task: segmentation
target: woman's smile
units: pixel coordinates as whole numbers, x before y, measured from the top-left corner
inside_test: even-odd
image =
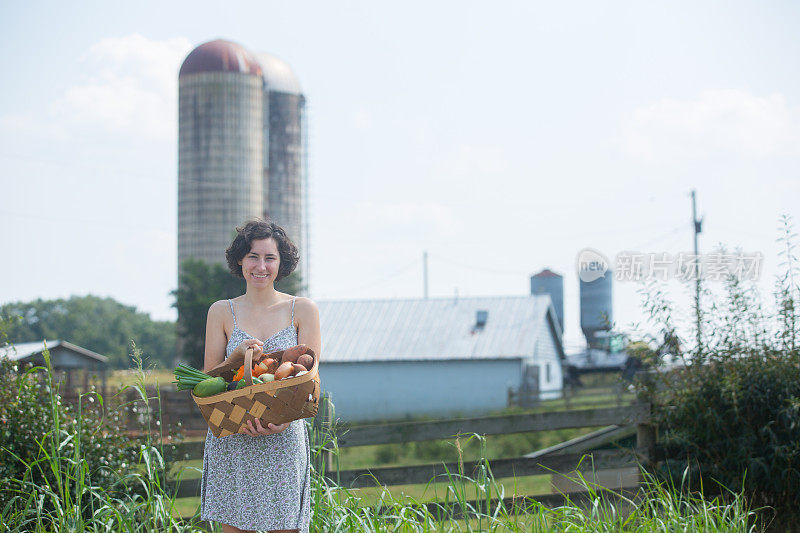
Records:
[[[268,281],[270,277],[268,273],[259,273],[251,272],[251,277],[254,281],[259,282],[263,282]]]

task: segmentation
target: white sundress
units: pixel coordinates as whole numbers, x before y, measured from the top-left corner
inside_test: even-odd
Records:
[[[283,431],[276,434],[253,437],[241,433],[217,438],[209,430],[205,441],[201,492],[201,519],[220,522],[243,529],[258,530],[296,529],[304,533],[308,532],[310,519],[310,448],[306,424],[303,419],[294,421]],[[297,332],[294,326],[294,298],[292,304],[292,316],[289,326],[264,341],[263,351],[267,353],[297,345]],[[238,328],[232,303],[229,299],[235,326],[226,347],[227,358],[243,340],[254,337]]]

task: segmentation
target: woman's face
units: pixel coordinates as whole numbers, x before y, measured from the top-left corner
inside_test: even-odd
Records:
[[[246,282],[257,287],[266,286],[273,284],[277,276],[280,265],[280,257],[276,241],[271,237],[265,239],[255,240],[251,242],[251,250],[238,262],[242,267],[242,273]]]

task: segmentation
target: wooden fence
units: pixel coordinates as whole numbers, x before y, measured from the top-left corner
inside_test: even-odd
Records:
[[[600,450],[584,453],[574,439],[561,448],[554,447],[541,453],[523,457],[490,460],[489,465],[495,479],[514,476],[546,475],[554,472],[593,471],[631,467],[647,463],[653,456],[655,444],[655,432],[649,424],[649,407],[643,404],[575,410],[420,422],[404,422],[378,425],[349,427],[334,424],[329,405],[324,399],[311,433],[312,443],[323,448],[317,468],[325,468],[326,476],[340,485],[353,488],[386,485],[425,483],[438,476],[446,476],[446,471],[459,472],[461,466],[465,475],[470,475],[479,463],[435,463],[398,467],[379,467],[339,471],[332,470],[331,449],[334,437],[339,448],[380,444],[403,443],[453,438],[472,434],[493,435],[603,426],[636,427],[636,445],[634,449]],[[203,442],[181,444],[167,459],[172,460],[201,459],[203,452]],[[200,479],[191,479],[180,482],[177,493],[179,497],[199,496]],[[590,438],[586,441],[588,446],[596,441]]]

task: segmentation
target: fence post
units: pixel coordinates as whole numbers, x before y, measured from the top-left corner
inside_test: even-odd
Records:
[[[636,444],[637,450],[645,455],[645,466],[649,469],[653,468],[655,461],[655,452],[657,441],[657,434],[656,427],[651,423],[650,416],[650,410],[648,405],[647,419],[641,421],[637,424],[636,439]]]
[[[333,433],[333,418],[334,414],[333,407],[329,392],[323,392],[320,397],[320,402],[317,414],[313,422],[314,442],[315,448],[319,449],[319,461],[315,466],[318,472],[323,472],[327,474],[332,471],[332,453],[330,448],[331,444],[330,441],[335,437]]]

